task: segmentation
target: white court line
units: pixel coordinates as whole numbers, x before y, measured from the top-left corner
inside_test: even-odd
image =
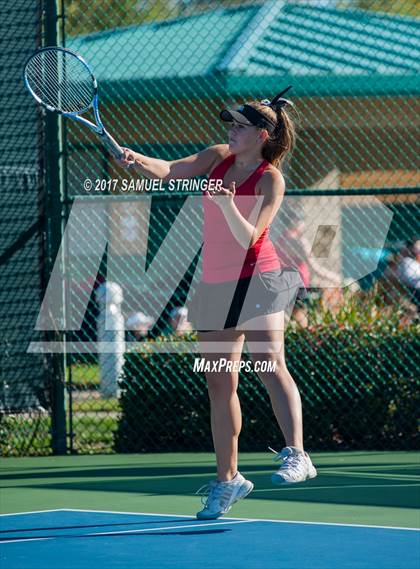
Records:
[[[347,470],[318,469],[318,474],[326,474],[345,475],[350,477],[375,478],[380,478],[394,480],[404,480],[406,479],[416,481],[420,481],[420,476],[411,474],[393,474],[374,472],[359,472]]]
[[[91,533],[80,536],[76,536],[69,534],[63,534],[62,536],[40,537],[36,537],[24,539],[16,538],[4,541],[0,541],[0,545],[8,543],[19,543],[29,541],[38,541],[60,539],[68,537],[72,538],[79,537],[85,538],[90,537],[95,537],[111,535],[113,536],[122,535],[133,533],[143,533],[167,530],[174,530],[197,527],[206,527],[241,524],[253,522],[255,520],[241,520],[237,521],[229,521],[213,523],[199,524],[194,524],[179,526],[167,526],[163,527],[128,530],[107,532]],[[17,534],[20,530],[16,530]]]
[[[50,540],[54,538],[47,537],[45,538],[39,537],[37,538],[17,539],[13,539],[2,541],[0,542],[0,546],[4,544],[11,543],[20,543],[30,541],[37,541]]]
[[[63,508],[59,509],[53,509],[34,511],[24,512],[20,512],[4,514],[0,514],[0,518],[8,516],[14,516],[31,514],[48,513],[62,511],[68,511],[67,509]]]
[[[402,470],[408,468],[419,468],[420,464],[420,452],[419,454],[419,461],[417,462],[392,465],[384,464],[375,466],[367,465],[357,465],[357,467],[351,465],[343,463],[342,466],[338,465],[335,467],[331,467],[327,465],[319,465],[320,470],[324,471],[333,470],[339,472],[346,471],[354,473],[358,473],[365,470],[368,472],[373,472],[383,470]],[[381,474],[380,472],[377,473]]]
[[[214,526],[227,525],[240,524],[254,522],[254,520],[246,520],[230,521],[213,523],[201,524],[193,524],[181,526],[170,526],[153,528],[149,528],[137,530],[130,530],[111,532],[105,532],[89,534],[83,537],[94,536],[99,536],[134,533],[143,533],[155,531],[183,529],[187,528],[198,527]]]
[[[342,523],[320,522],[285,520],[268,519],[258,518],[249,518],[225,517],[222,519],[256,522],[265,522],[297,524],[322,525],[352,527],[369,528],[382,529],[397,530],[420,531],[420,528],[413,528],[393,526],[385,526],[362,524],[348,524]],[[127,512],[119,511],[99,510],[77,509],[65,509],[65,511],[85,512],[104,513],[129,514],[134,515],[162,516],[163,517],[192,518],[193,516],[170,514],[162,514],[146,512]]]
[[[412,483],[408,484],[406,483],[404,484],[374,484],[352,485],[345,485],[340,487],[336,485],[328,486],[316,486],[314,485],[296,489],[288,485],[284,487],[271,488],[263,489],[254,489],[253,493],[257,492],[261,492],[292,491],[305,491],[331,489],[336,489],[363,488],[385,488],[408,487],[419,487],[420,483]]]
[[[63,511],[67,511],[64,509],[48,509],[50,510],[45,510],[25,512],[21,512],[5,514],[0,514],[0,518],[7,517],[32,514],[47,513]],[[15,543],[19,542],[28,541],[38,540],[38,541],[50,539],[51,538],[28,538],[26,539],[16,540],[11,540],[1,541],[0,544],[11,543],[11,542]],[[0,533],[2,533],[1,529]]]
[[[255,522],[266,522],[292,524],[323,525],[332,526],[368,528],[394,530],[420,531],[420,528],[415,528],[392,526],[385,526],[362,524],[353,524],[326,522],[320,522],[302,521],[255,518],[230,518],[224,517],[225,520],[233,520]],[[69,512],[85,512],[100,513],[121,514],[135,516],[143,515],[160,517],[191,518],[196,519],[195,516],[189,515],[166,514],[146,512],[134,512],[107,510],[76,509],[68,508],[64,508],[60,509],[35,511],[33,512],[21,512],[10,514],[4,514],[0,517],[5,516],[13,516],[27,514],[34,514],[48,512],[68,511]]]

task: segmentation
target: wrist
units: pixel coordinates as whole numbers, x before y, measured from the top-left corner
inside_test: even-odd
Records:
[[[223,211],[230,212],[234,212],[235,208],[235,206],[234,202],[232,198],[228,196],[220,196],[220,198],[216,198],[216,199],[220,199],[220,206]]]

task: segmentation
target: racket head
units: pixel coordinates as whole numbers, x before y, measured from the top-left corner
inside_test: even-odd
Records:
[[[90,108],[97,94],[97,82],[89,66],[81,56],[66,48],[53,46],[39,49],[28,58],[24,67],[24,81],[25,85],[36,101],[51,111],[67,115],[77,115],[84,112]]]

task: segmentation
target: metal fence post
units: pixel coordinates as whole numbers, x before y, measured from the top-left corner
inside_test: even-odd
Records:
[[[47,113],[45,117],[45,152],[47,215],[47,232],[48,270],[50,274],[59,251],[64,229],[62,185],[60,173],[61,151],[59,117],[52,113]],[[53,454],[67,454],[67,442],[65,388],[66,357],[64,352],[51,354],[51,363],[50,367],[51,379],[51,390],[52,414],[51,421]],[[45,45],[56,45],[58,37],[58,24],[59,20],[57,6],[57,2],[52,0],[45,2]],[[63,343],[65,339],[65,332],[56,330],[47,332],[48,340]],[[64,281],[62,280],[63,292],[62,296],[64,304]],[[65,319],[60,328],[65,327]],[[62,259],[63,265],[63,276],[64,274],[64,259]]]

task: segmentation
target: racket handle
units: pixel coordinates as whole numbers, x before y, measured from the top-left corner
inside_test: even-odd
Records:
[[[121,158],[124,154],[124,152],[122,148],[108,132],[104,129],[102,134],[100,134],[101,137],[103,142],[108,149],[113,155],[117,159]]]

